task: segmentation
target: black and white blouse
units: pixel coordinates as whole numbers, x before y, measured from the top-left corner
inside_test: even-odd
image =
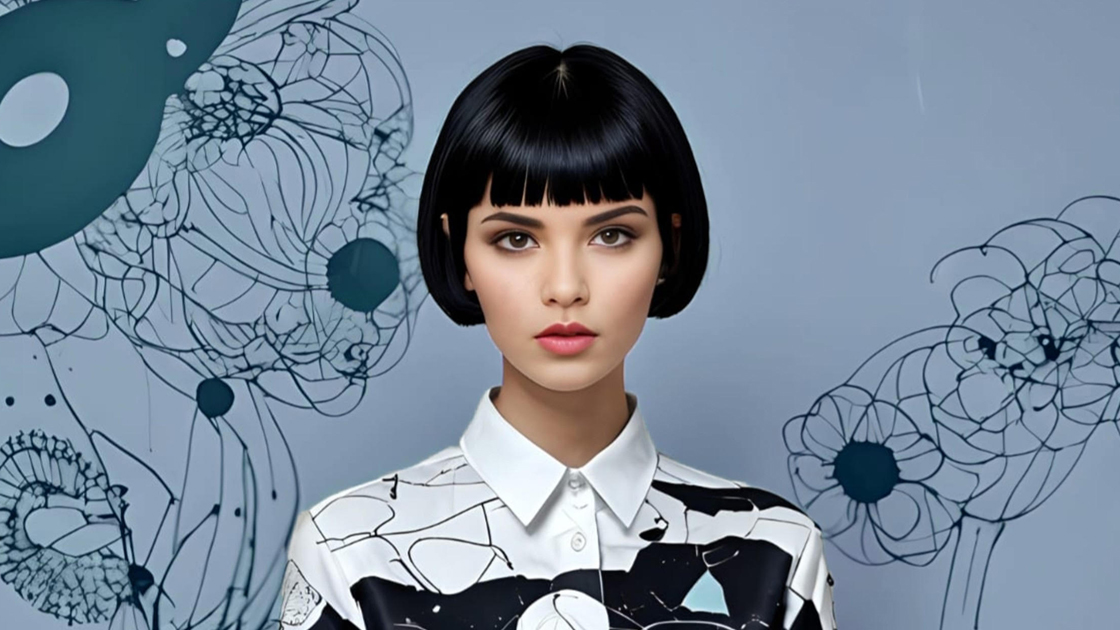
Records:
[[[656,450],[638,409],[636,395],[626,392],[632,417],[617,438],[583,467],[572,470],[535,445],[503,419],[492,402],[500,386],[486,391],[459,442],[412,466],[330,496],[299,515],[290,538],[288,562],[282,587],[281,628],[326,630],[349,629],[377,630],[641,629],[671,621],[675,629],[757,628],[834,630],[833,581],[825,562],[820,529],[805,513],[777,495],[683,465]]]

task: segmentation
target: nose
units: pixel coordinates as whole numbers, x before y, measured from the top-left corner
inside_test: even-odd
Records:
[[[586,302],[588,298],[588,285],[583,262],[578,256],[569,252],[562,251],[554,253],[548,262],[549,267],[546,272],[542,290],[542,297],[545,304],[558,304],[565,307],[582,300]]]

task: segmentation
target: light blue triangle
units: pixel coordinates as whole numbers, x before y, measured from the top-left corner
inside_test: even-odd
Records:
[[[705,572],[689,592],[682,602],[683,606],[693,611],[701,611],[725,614],[729,614],[726,605],[724,594],[722,587],[709,572]]]

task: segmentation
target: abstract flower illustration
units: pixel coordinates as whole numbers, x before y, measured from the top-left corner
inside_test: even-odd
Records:
[[[134,603],[153,585],[152,575],[140,566],[130,566],[124,542],[127,532],[123,522],[126,504],[122,497],[126,488],[109,484],[105,471],[75,451],[69,441],[34,430],[29,433],[20,432],[0,444],[0,475],[4,489],[0,493],[0,580],[14,588],[17,594],[43,612],[55,614],[79,624],[107,622],[122,604]],[[84,586],[81,590],[58,589],[58,583]]]
[[[218,263],[213,251],[184,246],[167,259],[175,266],[164,269],[155,255],[150,268],[109,266],[119,259],[101,257],[101,277],[118,280],[103,283],[98,299],[139,347],[149,353],[160,352],[177,358],[199,375],[247,380],[293,406],[310,403],[322,412],[345,413],[360,401],[367,379],[390,369],[403,356],[424,291],[414,241],[406,236],[414,228],[404,217],[375,211],[340,213],[313,233],[306,244],[293,238],[287,260],[258,259],[255,269]],[[177,288],[172,277],[193,279]]]
[[[290,405],[309,406],[333,415],[350,411],[362,397],[367,379],[390,369],[405,351],[425,291],[416,255],[412,189],[419,179],[399,161],[411,130],[411,104],[399,62],[373,27],[345,12],[332,13],[316,22],[300,17],[248,42],[236,25],[232,35],[240,45],[214,58],[189,79],[184,92],[170,101],[161,138],[145,172],[147,176],[78,237],[85,263],[103,280],[93,298],[137,344],[176,357],[199,374],[249,380]],[[337,3],[320,9],[346,10]],[[171,309],[170,318],[153,311]]]
[[[1006,524],[1037,509],[1070,476],[1092,434],[1106,422],[1117,423],[1120,385],[1120,228],[1120,199],[1093,195],[1073,201],[1057,217],[1021,221],[1002,230],[981,245],[960,249],[942,258],[933,270],[950,261],[966,276],[953,286],[951,295],[956,317],[948,325],[931,327],[901,337],[874,353],[847,381],[820,398],[805,415],[790,419],[785,428],[791,475],[800,500],[826,527],[825,531],[850,558],[873,564],[895,560],[926,565],[955,531],[957,535],[941,620],[941,628],[978,627],[983,590],[992,552]],[[897,511],[909,527],[890,527],[886,511]],[[912,508],[894,495],[909,486]]]
[[[48,3],[0,0],[0,30],[16,28],[12,16],[48,26],[53,16],[67,16],[74,51],[125,54],[127,63],[95,65],[74,58],[61,78],[73,97],[54,140],[10,151],[10,129],[24,130],[23,122],[0,119],[1,221],[29,228],[0,234],[0,446],[0,536],[3,596],[21,597],[42,614],[42,627],[104,622],[110,628],[258,628],[269,624],[283,576],[285,546],[300,498],[292,454],[273,414],[277,402],[326,414],[343,414],[361,401],[369,379],[391,370],[406,351],[425,292],[414,243],[418,176],[400,158],[411,140],[413,104],[398,53],[376,28],[352,14],[354,1],[220,0],[206,20],[194,19],[182,3],[160,4],[141,16],[134,3]],[[136,368],[105,389],[79,394],[101,367],[62,368],[82,348]],[[157,20],[154,27],[170,29],[156,50],[144,49],[154,38],[111,37],[75,16],[92,19]],[[15,98],[45,103],[35,81],[20,82]],[[150,399],[126,417],[100,407],[144,398]],[[103,74],[123,71],[140,86],[130,92]],[[60,50],[46,39],[8,58]],[[0,70],[0,99],[23,78]]]
[[[0,351],[7,360],[0,368],[5,426],[12,429],[0,447],[0,580],[36,609],[69,624],[107,623],[110,628],[217,628],[240,624],[255,627],[267,620],[283,573],[284,530],[268,524],[293,520],[299,500],[293,460],[265,399],[243,384],[231,386],[214,378],[199,383],[193,400],[181,397],[163,405],[159,420],[187,419],[157,444],[133,445],[132,437],[109,436],[98,412],[82,418],[76,412],[89,398],[73,398],[69,390],[84,373],[66,365],[68,339],[48,346],[31,334],[0,338]],[[149,451],[150,463],[140,457],[140,447]],[[213,582],[225,582],[229,588],[211,589]]]
[[[897,560],[917,565],[928,564],[945,545],[961,515],[959,505],[939,492],[937,485],[945,475],[945,459],[932,436],[922,432],[903,408],[893,402],[876,399],[869,390],[844,384],[819,398],[807,413],[788,422],[784,431],[797,498],[814,514],[826,536],[832,538],[849,557],[867,564],[883,564]]]

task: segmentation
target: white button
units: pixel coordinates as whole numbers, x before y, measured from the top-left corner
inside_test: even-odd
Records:
[[[582,476],[579,472],[573,470],[569,472],[568,486],[574,490],[582,489],[584,485],[584,480]]]
[[[586,540],[583,534],[578,532],[573,535],[571,541],[571,545],[574,550],[579,551],[583,549],[586,543]]]

